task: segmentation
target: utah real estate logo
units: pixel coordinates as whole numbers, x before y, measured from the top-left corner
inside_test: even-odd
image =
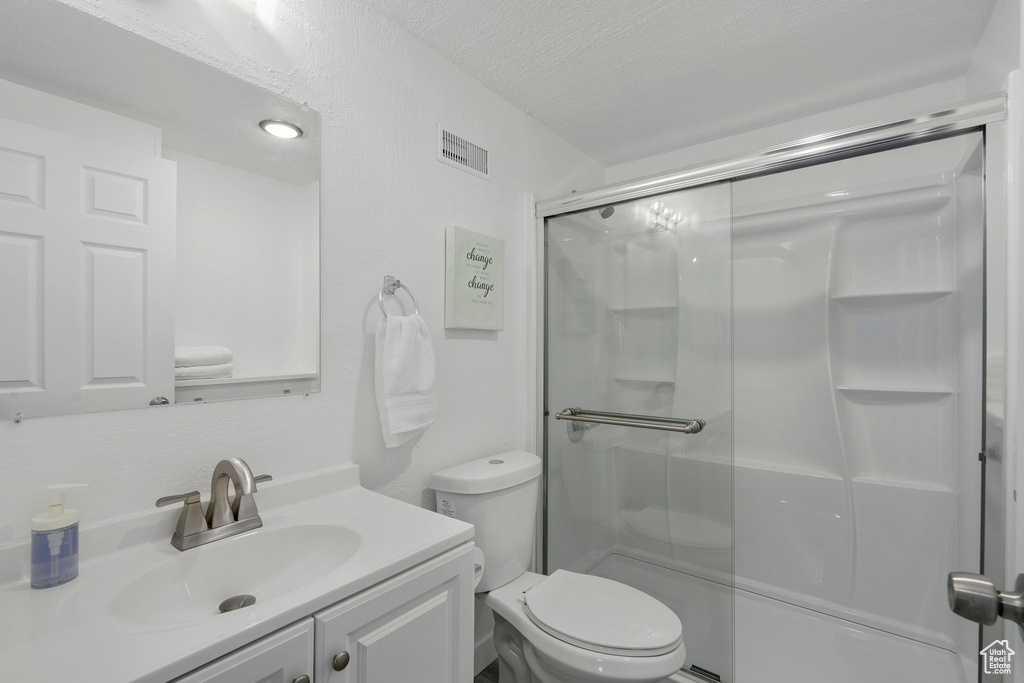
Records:
[[[1010,674],[1012,668],[1011,659],[1015,653],[1009,646],[1008,640],[996,640],[980,651],[981,656],[983,657],[983,670],[985,675],[993,675]]]

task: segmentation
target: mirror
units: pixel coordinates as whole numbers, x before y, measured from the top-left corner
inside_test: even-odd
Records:
[[[54,0],[6,0],[0,8],[0,293],[0,419],[5,419],[319,391],[319,113]],[[301,130],[301,136],[282,140],[259,127],[266,120],[289,122]]]

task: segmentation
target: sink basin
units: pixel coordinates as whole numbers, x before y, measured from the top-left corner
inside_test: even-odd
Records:
[[[355,555],[360,545],[360,536],[351,529],[327,524],[311,524],[274,529],[264,528],[179,553],[176,557],[155,567],[119,590],[110,604],[112,615],[132,623],[150,625],[169,625],[220,617],[219,605],[226,599],[243,594],[255,596],[256,604],[286,595],[293,590],[305,587],[338,569]]]

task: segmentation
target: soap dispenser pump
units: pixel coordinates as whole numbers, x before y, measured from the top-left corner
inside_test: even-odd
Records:
[[[33,517],[31,528],[31,587],[36,588],[48,588],[72,581],[78,574],[79,545],[78,541],[79,523],[79,514],[77,510],[64,508],[66,492],[72,489],[84,488],[86,484],[58,484],[47,487],[47,502],[49,509],[47,513]]]

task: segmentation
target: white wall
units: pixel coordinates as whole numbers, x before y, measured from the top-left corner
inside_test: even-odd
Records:
[[[317,272],[316,240],[320,231],[315,210],[316,196],[307,188],[197,157],[165,147],[163,157],[177,163],[178,194],[175,311],[175,343],[179,346],[224,345],[233,351],[234,377],[254,377],[316,372],[317,324],[305,318],[318,316],[315,305],[308,311],[304,306],[309,274]]]
[[[360,464],[364,485],[412,503],[433,506],[426,484],[430,472],[479,456],[522,446],[524,353],[523,234],[530,226],[522,193],[550,196],[601,183],[603,168],[403,31],[359,3],[328,0],[240,0],[210,3],[193,0],[66,0],[71,4],[294,99],[304,100],[322,113],[322,390],[320,394],[59,417],[0,423],[3,476],[0,482],[0,543],[27,538],[29,518],[41,510],[44,485],[60,481],[84,481],[92,487],[73,497],[85,525],[149,508],[158,496],[206,486],[213,466],[221,457],[242,456],[257,471],[284,477],[352,461]],[[413,289],[433,335],[437,354],[439,406],[437,421],[421,438],[393,451],[383,448],[373,396],[373,332],[380,314],[375,299],[385,273],[397,275]],[[444,229],[453,223],[506,238],[508,290],[504,333],[446,333],[443,328]],[[490,148],[493,180],[488,183],[435,161],[436,125],[439,120]]]

